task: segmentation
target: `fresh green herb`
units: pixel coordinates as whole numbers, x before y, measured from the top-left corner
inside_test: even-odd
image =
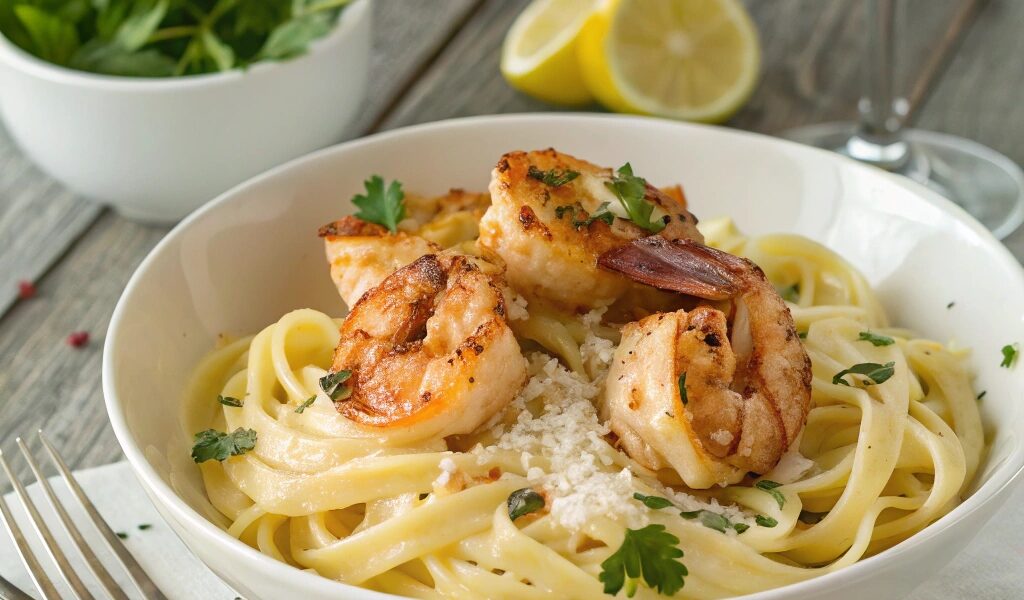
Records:
[[[875,363],[861,363],[839,372],[832,379],[833,384],[850,386],[850,384],[842,378],[849,374],[855,374],[867,376],[874,384],[880,384],[888,380],[894,373],[894,362],[891,361],[883,365]]]
[[[177,0],[12,0],[0,3],[0,31],[15,44],[39,58],[64,67],[116,76],[161,77],[217,72],[246,67],[257,61],[288,59],[305,53],[312,42],[329,34],[337,21],[340,10],[352,0],[265,0],[261,1],[211,0],[185,2]]]
[[[257,433],[251,429],[237,428],[233,433],[226,433],[211,429],[205,430],[195,434],[194,443],[191,454],[193,460],[197,463],[213,460],[222,461],[231,456],[241,455],[253,449],[257,439]]]
[[[570,182],[577,178],[580,174],[579,172],[567,169],[563,170],[553,169],[546,171],[541,170],[536,167],[531,165],[528,169],[527,175],[532,178],[552,187],[558,187]]]
[[[798,332],[798,335],[799,339],[807,339],[808,332]]]
[[[119,532],[116,532],[117,537],[123,540],[128,539],[129,535],[125,532],[117,531]]]
[[[351,370],[341,370],[336,372],[330,372],[319,380],[319,384],[324,393],[334,401],[342,400],[348,397],[351,393],[351,388],[344,384],[351,376]]]
[[[947,309],[951,309],[955,304],[955,302],[954,301],[950,301],[946,306]]]
[[[580,219],[576,218],[577,211],[581,212],[585,212],[581,205],[563,205],[555,208],[556,218],[561,219],[568,213],[571,217],[573,227],[578,230],[588,227],[592,223],[599,220],[604,222],[609,226],[613,224],[615,215],[608,210],[609,203],[605,202],[600,205],[595,212],[586,218]]]
[[[743,533],[749,529],[749,525],[742,523],[733,523],[733,529],[739,534]]]
[[[762,515],[755,515],[755,521],[757,525],[768,528],[773,528],[778,524],[777,520],[771,517]]]
[[[665,525],[653,524],[638,530],[627,529],[623,542],[619,549],[601,564],[602,570],[598,578],[604,585],[604,594],[615,596],[625,585],[627,597],[633,597],[637,589],[638,581],[641,576],[648,587],[657,590],[660,594],[671,596],[683,588],[688,571],[678,559],[683,557],[683,551],[678,548],[679,538],[666,531]]]
[[[314,395],[307,399],[297,406],[294,410],[295,413],[302,414],[306,408],[312,405],[315,401],[318,396]]]
[[[152,524],[140,524],[139,526],[138,524],[138,529],[144,531],[152,528]]]
[[[687,520],[699,519],[702,524],[707,527],[724,533],[728,529],[734,527],[729,519],[723,515],[709,510],[700,509],[695,511],[684,511],[680,513],[680,516]]]
[[[666,224],[661,220],[650,220],[655,206],[646,199],[647,182],[643,179],[634,175],[630,164],[628,162],[617,170],[617,176],[605,184],[613,192],[622,204],[630,220],[639,227],[653,233],[657,233],[664,229]]]
[[[679,376],[678,381],[678,389],[682,404],[685,406],[688,404],[688,399],[686,387],[685,385],[686,381],[686,372],[682,372]]]
[[[796,304],[799,300],[800,291],[799,284],[795,283],[780,291],[780,295],[784,300]]]
[[[761,480],[756,483],[755,487],[770,494],[775,499],[778,504],[780,509],[784,506],[786,500],[784,495],[775,488],[779,488],[782,484],[769,480]]]
[[[218,395],[218,402],[223,405],[233,407],[241,407],[243,406],[242,402],[238,399],[233,397],[227,396]]]
[[[875,334],[869,331],[863,331],[859,333],[858,341],[868,341],[874,346],[878,347],[891,345],[895,343],[895,340],[891,337]]]
[[[1008,368],[1012,368],[1016,362],[1019,351],[1019,344],[1016,343],[1005,345],[1001,350],[1003,357],[999,367]]]
[[[508,513],[510,520],[514,521],[524,515],[535,512],[541,509],[545,506],[545,501],[543,496],[530,488],[522,488],[511,493],[507,500]]]
[[[635,491],[633,497],[649,508],[657,510],[667,508],[673,506],[673,503],[669,500],[665,498],[651,495],[645,495]]]
[[[819,513],[807,511],[801,511],[798,517],[800,521],[806,524],[816,524],[822,520],[826,517],[828,513]]]
[[[401,182],[392,181],[385,190],[384,180],[378,175],[372,175],[364,184],[366,195],[357,195],[352,198],[352,202],[361,210],[354,214],[357,218],[384,226],[393,233],[397,233],[397,225],[406,217],[406,210]]]
[[[976,399],[980,401],[987,393],[987,390],[984,390],[978,394],[976,398]]]

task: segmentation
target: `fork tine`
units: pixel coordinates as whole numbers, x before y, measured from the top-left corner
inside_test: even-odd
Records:
[[[33,600],[31,596],[30,596],[6,579],[0,576],[0,596],[6,600]]]
[[[51,460],[60,473],[63,479],[101,534],[108,546],[118,557],[133,581],[145,598],[152,600],[167,600],[164,595],[149,577],[102,517],[76,481],[63,459],[40,429],[38,435]]]
[[[0,465],[6,474],[25,509],[35,530],[43,540],[48,554],[56,565],[61,575],[70,587],[75,596],[81,600],[92,600],[93,598],[72,568],[66,557],[43,520],[35,505],[14,473],[0,451]],[[8,521],[13,524],[13,518]]]
[[[127,595],[123,592],[107,570],[102,564],[88,545],[78,529],[55,494],[47,479],[42,473],[23,440],[19,437],[15,440],[27,463],[43,490],[50,505],[58,516],[65,529],[85,559],[89,569],[111,597],[117,600],[129,600]]]
[[[52,582],[39,563],[21,531],[2,496],[0,496],[0,513],[10,536],[16,547],[19,555],[37,589],[41,592],[46,600],[60,600],[60,596]],[[10,472],[0,450],[0,462],[7,473]]]

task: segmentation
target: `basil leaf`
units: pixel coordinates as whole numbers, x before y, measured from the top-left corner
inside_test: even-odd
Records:
[[[335,372],[330,372],[319,380],[319,384],[321,388],[333,401],[342,400],[348,397],[351,393],[351,389],[347,386],[343,385],[351,376],[351,370],[342,370]]]
[[[80,44],[78,33],[73,23],[49,13],[39,7],[20,3],[12,8],[28,37],[32,47],[26,49],[40,58],[59,65],[67,65]]]
[[[121,22],[114,37],[114,41],[124,49],[130,52],[140,49],[146,44],[149,38],[158,27],[166,15],[168,7],[168,0],[134,2],[134,7],[129,16]]]
[[[848,382],[842,378],[848,374],[855,374],[867,376],[874,384],[880,384],[888,380],[894,373],[894,362],[889,362],[883,365],[875,363],[861,363],[839,372],[833,377],[832,384],[851,386]]]
[[[331,31],[333,24],[332,20],[327,13],[312,13],[297,17],[280,25],[273,29],[257,56],[257,60],[271,59],[276,60],[281,60],[295,57],[305,53],[312,42],[324,36]]]
[[[201,34],[202,43],[207,55],[212,59],[219,71],[229,71],[235,64],[235,55],[233,49],[224,43],[213,33],[209,29],[204,29]]]

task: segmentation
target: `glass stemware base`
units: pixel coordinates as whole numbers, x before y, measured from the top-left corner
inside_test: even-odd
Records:
[[[925,185],[959,205],[990,230],[996,238],[1003,239],[1024,223],[1024,172],[1009,158],[981,144],[952,135],[912,129],[901,130],[901,141],[882,146],[860,136],[856,123],[827,123],[790,130],[782,134],[785,138],[837,152],[906,176]]]

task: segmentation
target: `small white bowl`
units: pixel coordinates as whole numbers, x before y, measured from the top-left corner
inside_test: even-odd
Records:
[[[383,594],[349,587],[273,560],[231,537],[205,517],[211,511],[196,467],[189,458],[190,441],[180,424],[183,387],[196,363],[214,346],[218,333],[243,334],[257,331],[290,310],[305,306],[340,315],[344,308],[331,282],[316,228],[353,210],[348,200],[371,172],[403,181],[406,190],[437,194],[453,186],[484,191],[494,163],[505,150],[553,147],[605,165],[629,162],[654,184],[682,183],[697,216],[732,215],[742,229],[754,234],[783,231],[804,234],[835,249],[865,273],[895,323],[972,348],[971,365],[987,394],[981,407],[992,445],[967,500],[902,544],[841,570],[801,583],[749,596],[758,600],[827,597],[832,600],[901,598],[960,551],[1004,502],[1024,463],[1024,369],[999,369],[1001,345],[1024,340],[1024,271],[1006,249],[962,210],[923,187],[826,152],[754,134],[636,117],[567,115],[516,115],[449,121],[395,131],[344,144],[289,163],[228,192],[185,220],[152,251],[128,284],[111,320],[103,361],[104,392],[113,429],[149,496],[179,535],[210,568],[250,599],[301,598],[309,600],[385,598]]]
[[[173,222],[229,187],[282,162],[339,141],[362,104],[368,75],[372,14],[370,2],[360,0],[345,8],[332,32],[312,45],[307,54],[288,61],[259,63],[246,70],[171,78],[137,78],[106,76],[67,69],[35,58],[0,35],[0,111],[7,128],[23,151],[46,172],[79,194],[112,205],[127,218],[155,222]]]

